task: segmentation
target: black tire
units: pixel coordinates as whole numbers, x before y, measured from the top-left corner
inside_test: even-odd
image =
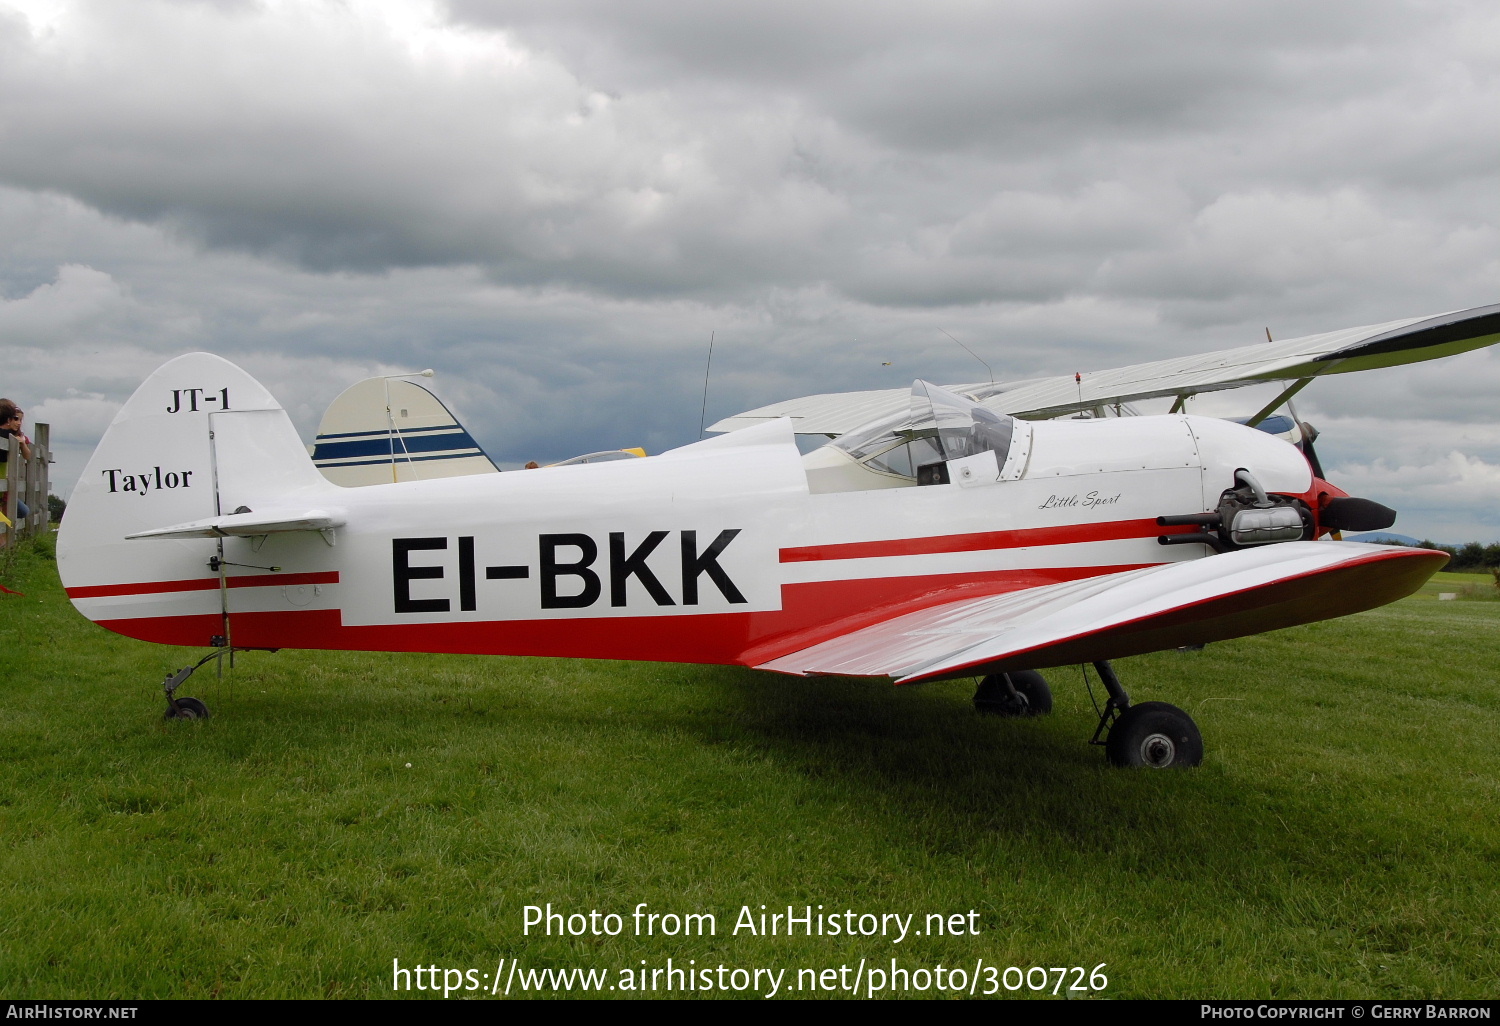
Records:
[[[175,706],[169,706],[165,719],[200,720],[210,718],[210,712],[205,703],[198,699],[190,697],[180,697],[175,699]]]
[[[1049,714],[1053,707],[1052,695],[1044,677],[1036,671],[1013,671],[1009,675],[1017,695],[1012,695],[999,674],[991,674],[981,680],[974,697],[975,708],[981,713],[1007,717],[1019,717]]]
[[[1106,755],[1113,765],[1124,768],[1179,768],[1194,767],[1201,764],[1204,750],[1201,734],[1190,716],[1175,706],[1160,702],[1144,702],[1130,707],[1111,725],[1106,742]]]

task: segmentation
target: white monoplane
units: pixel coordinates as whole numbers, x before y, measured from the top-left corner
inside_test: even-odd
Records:
[[[975,704],[1006,715],[1047,712],[1052,696],[1034,667],[1094,662],[1110,695],[1094,735],[1117,765],[1190,766],[1202,760],[1202,739],[1187,713],[1161,702],[1131,703],[1107,662],[1121,656],[1228,639],[1366,610],[1411,593],[1446,561],[1444,553],[1317,539],[1390,525],[1393,512],[1329,484],[1303,449],[1250,426],[1187,415],[1028,421],[1024,419],[1280,379],[1300,384],[1320,374],[1392,366],[1500,342],[1500,305],[1093,375],[1008,385],[941,387],[919,380],[909,391],[811,397],[741,415],[715,426],[735,430],[650,458],[350,487],[336,486],[318,471],[280,405],[238,367],[208,353],[180,356],[151,374],[116,416],[75,489],[59,538],[59,569],[71,600],[90,619],[131,638],[214,649],[198,664],[244,649],[314,648],[615,658],[741,665],[788,673],[881,677],[903,683],[982,676]],[[175,694],[195,665],[167,677],[168,716],[207,716],[203,702]],[[793,431],[838,436],[804,458]]]

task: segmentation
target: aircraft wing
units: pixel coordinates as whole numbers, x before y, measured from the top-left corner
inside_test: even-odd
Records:
[[[316,509],[237,513],[148,530],[126,535],[126,539],[162,538],[224,537],[228,536],[251,537],[282,532],[325,531],[344,526],[345,520],[342,514]]]
[[[1095,372],[1082,372],[1081,383],[1072,374],[1017,382],[960,384],[948,387],[999,412],[1040,420],[1096,407],[1153,398],[1180,397],[1268,382],[1394,366],[1448,356],[1500,342],[1500,304],[1426,317],[1414,318]],[[718,421],[708,430],[729,431],[779,417],[791,417],[796,433],[837,435],[904,407],[909,400],[908,388],[816,395],[775,403]]]
[[[720,420],[707,428],[708,432],[727,432],[785,417],[792,420],[795,433],[841,435],[862,424],[909,406],[911,391],[910,386],[894,389],[819,394],[781,401]],[[964,386],[954,386],[954,390],[963,391]]]
[[[756,667],[790,674],[889,677],[904,683],[1095,661],[1229,639],[1368,610],[1412,593],[1448,560],[1445,553],[1347,542],[1288,542],[993,596],[955,601],[907,614],[772,659]]]

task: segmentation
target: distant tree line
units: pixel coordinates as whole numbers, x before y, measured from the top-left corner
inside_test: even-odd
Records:
[[[1500,568],[1500,542],[1485,545],[1478,542],[1470,542],[1461,546],[1443,545],[1426,539],[1413,546],[1393,540],[1381,543],[1404,547],[1416,547],[1443,551],[1449,554],[1450,562],[1444,569],[1448,571],[1461,572],[1476,572]]]
[[[1452,557],[1446,569],[1452,571],[1479,571],[1500,567],[1500,543],[1493,543],[1486,546],[1476,542],[1467,543],[1461,546],[1449,546],[1436,544],[1429,541],[1422,541],[1421,547],[1438,549],[1446,552]]]

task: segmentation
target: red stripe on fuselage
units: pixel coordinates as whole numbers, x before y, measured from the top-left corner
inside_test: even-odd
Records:
[[[220,580],[216,577],[202,579],[74,587],[65,590],[70,599],[138,595],[146,595],[218,589]],[[230,588],[339,584],[339,571],[262,575],[229,577],[226,584]]]
[[[935,554],[1133,539],[1197,531],[1195,527],[1161,527],[1150,519],[1005,531],[782,548],[779,559],[781,563]],[[218,578],[202,579],[74,587],[66,590],[69,598],[85,598],[157,594],[218,589]],[[339,584],[339,573],[329,572],[229,577],[227,584],[229,588]],[[1033,573],[1054,574],[1058,571],[1040,570]],[[1072,579],[1093,574],[1084,574],[1059,579]]]
[[[1152,519],[1136,520],[953,535],[793,547],[780,550],[780,563],[932,554],[1133,539],[1197,531],[1196,527],[1161,527]]]
[[[1105,567],[1072,567],[804,583],[782,586],[783,609],[771,611],[665,615],[362,625],[344,625],[339,610],[300,610],[230,613],[230,630],[235,647],[427,652],[640,660],[669,662],[755,665],[890,618],[960,598],[1004,593],[1153,565],[1137,564]],[[99,625],[134,638],[164,644],[203,646],[223,630],[222,616],[216,614],[101,620]]]

